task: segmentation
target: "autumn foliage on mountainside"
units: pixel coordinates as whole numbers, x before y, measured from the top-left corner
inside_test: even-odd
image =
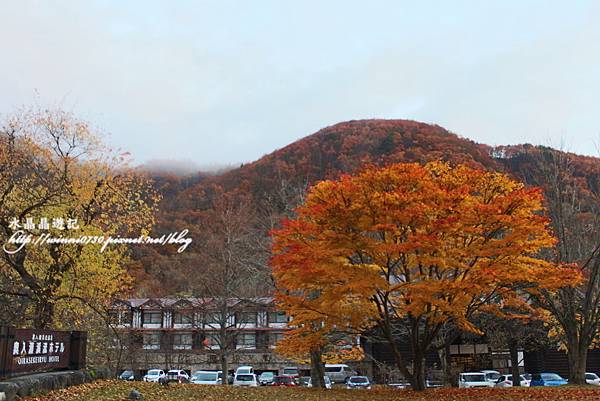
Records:
[[[548,229],[549,220],[543,215],[543,196],[538,188],[527,188],[503,174],[434,162],[426,164],[396,164],[383,168],[369,168],[357,175],[343,175],[340,179],[320,182],[309,190],[305,204],[297,209],[298,218],[284,221],[282,230],[275,230],[272,263],[279,304],[293,319],[296,329],[289,334],[298,340],[291,343],[298,350],[309,348],[311,342],[318,348],[329,332],[346,331],[359,333],[371,327],[378,327],[393,351],[397,340],[392,325],[401,320],[406,326],[413,358],[410,371],[400,352],[393,352],[399,369],[415,389],[424,389],[424,358],[443,325],[449,321],[464,331],[481,332],[472,323],[472,317],[481,312],[493,313],[499,317],[528,316],[532,311],[527,295],[578,284],[579,272],[569,266],[559,266],[538,257],[540,251],[554,246],[555,241]],[[318,331],[305,329],[318,326]]]
[[[170,232],[186,228],[190,229],[192,238],[200,235],[201,216],[210,206],[213,194],[210,188],[216,186],[227,192],[246,192],[255,199],[259,212],[265,213],[264,209],[268,209],[271,216],[276,212],[284,212],[291,207],[282,199],[281,193],[290,189],[301,193],[310,185],[322,179],[335,178],[341,174],[354,172],[366,163],[381,165],[398,162],[425,162],[439,160],[466,164],[472,167],[491,169],[502,169],[502,165],[490,156],[490,147],[462,138],[438,126],[407,120],[365,120],[340,123],[323,129],[255,161],[218,175],[208,175],[201,173],[190,176],[177,176],[172,174],[142,173],[151,176],[157,183],[163,198],[154,232]],[[148,247],[135,249],[135,260],[131,265],[131,273],[138,278],[138,296],[162,296],[190,291],[188,278],[202,268],[200,261],[202,257],[199,242],[194,242],[184,254],[176,255],[173,250]]]

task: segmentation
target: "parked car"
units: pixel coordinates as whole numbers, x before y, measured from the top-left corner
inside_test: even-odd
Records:
[[[388,386],[402,389],[409,388],[411,387],[411,383],[409,381],[405,380],[403,380],[396,382],[392,383],[388,383]]]
[[[214,385],[222,383],[222,371],[196,371],[192,376],[190,380],[191,383],[195,384]]]
[[[532,375],[532,379],[529,385],[533,387],[536,386],[557,386],[564,385],[568,384],[567,380],[566,380],[559,375],[555,373],[540,373]]]
[[[235,373],[236,375],[239,374],[253,374],[254,372],[253,367],[251,366],[241,366],[239,367],[238,367]]]
[[[166,378],[168,382],[172,382],[185,383],[189,382],[190,378],[188,374],[188,373],[183,370],[169,370],[166,375]]]
[[[349,377],[346,383],[346,388],[349,389],[371,389],[371,384],[367,376],[352,376],[350,377]]]
[[[277,375],[279,376],[274,376],[271,386],[295,387],[297,385],[293,377],[291,376]]]
[[[459,378],[459,388],[489,387],[494,387],[495,383],[491,382],[487,380],[485,374],[481,372],[463,372],[465,373],[460,373]]]
[[[143,381],[148,382],[159,382],[165,380],[166,378],[165,372],[161,369],[149,369],[147,373],[143,378]]]
[[[325,387],[326,389],[330,389],[332,388],[332,384],[330,379],[328,376],[324,376]],[[307,387],[312,387],[312,381],[310,377],[308,377],[308,380]]]
[[[284,367],[281,375],[293,377],[296,382],[298,381],[299,377],[300,377],[299,372],[297,367]]]
[[[325,375],[327,375],[333,383],[346,383],[349,377],[356,376],[357,372],[351,369],[348,365],[344,364],[325,364]]]
[[[275,376],[273,372],[268,371],[260,374],[259,379],[260,386],[261,385],[268,385],[272,383]]]
[[[508,374],[509,375],[501,375],[498,379],[495,384],[495,387],[512,387],[513,385],[512,379],[512,375]],[[529,380],[528,380],[522,375],[520,375],[520,386],[525,387],[529,387]]]
[[[135,380],[135,376],[133,371],[131,370],[125,370],[118,376],[119,380],[124,380],[131,381]]]
[[[480,372],[485,374],[485,379],[495,384],[501,375],[500,372],[493,370],[481,370]]]
[[[310,382],[310,376],[303,376],[299,378],[298,383],[300,386],[307,387],[309,382]]]
[[[437,388],[442,387],[444,386],[444,382],[441,380],[431,379],[427,379],[426,382],[426,387],[429,388]]]
[[[236,386],[246,386],[255,387],[259,386],[257,376],[254,374],[237,374],[234,376],[233,385]]]
[[[587,384],[596,385],[600,385],[600,378],[597,374],[589,372],[586,372],[585,375],[586,382]]]

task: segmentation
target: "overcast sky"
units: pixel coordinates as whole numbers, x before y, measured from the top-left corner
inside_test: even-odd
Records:
[[[526,142],[564,147],[575,152],[596,155],[600,137],[600,1],[388,1],[212,1],[48,1],[0,0],[0,113],[5,114],[24,104],[59,104],[112,133],[108,142],[131,152],[139,163],[155,159],[176,159],[201,165],[224,164],[253,160],[323,127],[345,120],[368,118],[404,118],[436,123],[467,138],[493,145]]]

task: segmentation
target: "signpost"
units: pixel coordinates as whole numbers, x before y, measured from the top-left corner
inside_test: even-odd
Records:
[[[60,370],[75,370],[85,368],[87,333],[79,331],[38,330],[34,329],[19,329],[9,326],[0,326],[0,377],[6,377],[29,373]]]

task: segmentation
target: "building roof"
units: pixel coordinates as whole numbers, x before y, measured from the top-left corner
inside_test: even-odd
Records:
[[[112,305],[116,307],[120,305],[134,308],[153,307],[161,308],[192,307],[197,307],[206,306],[219,300],[218,298],[200,297],[163,297],[159,298],[135,298],[120,300],[115,300]],[[243,303],[250,305],[255,305],[266,306],[272,304],[275,298],[271,297],[257,297],[248,299],[232,298],[227,300],[228,306],[232,307],[238,304]]]

